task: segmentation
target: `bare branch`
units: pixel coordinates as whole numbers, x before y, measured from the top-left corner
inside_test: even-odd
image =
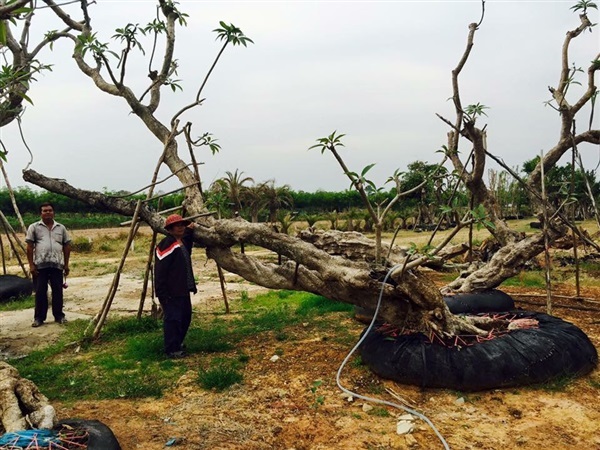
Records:
[[[49,6],[58,17],[70,28],[79,31],[84,31],[84,22],[79,22],[74,20],[58,5],[52,0],[43,0],[45,4]]]

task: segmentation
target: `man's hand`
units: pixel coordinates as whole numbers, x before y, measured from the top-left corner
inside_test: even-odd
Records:
[[[30,272],[32,276],[37,276],[37,268],[35,264],[30,264],[29,269],[30,267]]]
[[[70,271],[69,267],[67,266],[65,266],[64,269],[64,275],[67,276],[69,275]]]

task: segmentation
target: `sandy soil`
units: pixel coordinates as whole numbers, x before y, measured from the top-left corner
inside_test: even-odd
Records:
[[[244,382],[223,393],[207,392],[198,387],[195,377],[202,361],[197,354],[180,361],[189,369],[185,375],[173,381],[172,389],[161,399],[93,401],[70,403],[53,402],[60,418],[75,417],[100,420],[112,428],[124,449],[158,450],[174,439],[174,448],[195,449],[280,449],[284,450],[369,449],[444,449],[442,443],[426,423],[417,419],[414,430],[408,435],[397,435],[397,421],[405,412],[397,408],[369,403],[357,398],[350,401],[342,396],[335,382],[336,372],[351,348],[336,341],[334,332],[315,331],[308,323],[287,331],[288,339],[279,342],[271,333],[257,335],[242,344],[239,350],[251,356],[244,373]],[[400,404],[395,394],[430,419],[452,449],[600,449],[600,370],[576,380],[560,391],[537,388],[506,389],[474,393],[465,393],[405,386],[376,377],[363,367],[347,366],[341,378],[344,386],[361,394]],[[0,350],[6,354],[23,354],[56,338],[64,327],[53,323],[31,329],[33,311],[0,312]],[[65,295],[65,311],[69,319],[90,318],[97,313],[106,296],[113,274],[70,278]],[[195,314],[207,314],[224,310],[220,287],[213,267],[198,255],[195,269],[200,276],[200,292],[194,299]],[[554,303],[597,309],[593,312],[557,307],[554,314],[576,324],[589,335],[596,347],[600,349],[600,303],[583,303],[557,297]],[[142,277],[124,273],[110,314],[133,314],[138,308]],[[263,290],[227,273],[227,291],[233,310],[242,290],[251,294]],[[520,301],[543,302],[543,297],[517,297],[517,306],[542,312],[541,308]],[[340,315],[358,337],[364,325]],[[317,404],[311,388],[316,380],[323,380],[315,395],[323,396],[323,404]],[[600,289],[586,289],[582,296],[600,300]],[[557,286],[555,294],[572,295],[571,288]],[[274,354],[282,356],[276,361],[270,361]],[[537,290],[520,294],[539,295]]]

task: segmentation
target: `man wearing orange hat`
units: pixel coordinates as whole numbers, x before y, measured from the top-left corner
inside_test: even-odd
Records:
[[[169,358],[180,358],[185,356],[182,346],[191,322],[192,310],[190,292],[197,293],[191,261],[191,254],[193,243],[191,221],[183,219],[179,214],[174,214],[167,217],[165,227],[169,234],[157,245],[155,255],[155,290],[164,313],[164,324],[163,322],[165,352]]]

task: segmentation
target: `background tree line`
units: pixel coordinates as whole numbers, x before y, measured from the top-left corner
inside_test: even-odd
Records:
[[[318,221],[329,221],[331,228],[352,231],[369,231],[373,229],[358,192],[351,188],[337,192],[319,190],[315,192],[294,191],[287,185],[277,186],[274,180],[258,183],[237,170],[217,180],[203,192],[208,206],[219,218],[230,218],[238,215],[251,222],[272,222],[286,232],[293,221],[305,221],[311,227]],[[431,176],[437,166],[419,160],[409,164],[401,179],[401,188],[407,191],[427,181],[420,189],[405,197],[396,205],[386,221],[385,228],[389,231],[399,227],[433,227],[440,221],[442,226],[449,225],[470,206],[469,195],[462,185],[457,186],[455,173],[444,170],[441,175]],[[27,187],[21,187],[14,190],[16,201],[26,223],[38,220],[38,205],[45,202],[53,202],[63,224],[71,228],[114,227],[129,218],[112,214],[71,198],[44,190],[33,190]],[[590,189],[596,202],[600,194],[600,184],[596,180],[594,171],[582,171],[569,163],[563,166],[556,166],[545,175],[548,200],[557,207],[566,202],[578,220],[593,218],[595,205],[588,193]],[[498,200],[501,216],[508,219],[532,216],[531,206],[523,186],[506,171],[488,170],[489,185]],[[171,193],[149,202],[154,209],[166,210],[180,206],[183,200],[183,193]],[[14,228],[18,226],[7,187],[0,190],[0,208]],[[395,189],[380,188],[369,192],[376,204],[384,204],[394,197]],[[106,195],[146,200],[146,193],[112,192],[105,190]],[[540,160],[536,157],[524,163],[519,174],[526,178]]]

